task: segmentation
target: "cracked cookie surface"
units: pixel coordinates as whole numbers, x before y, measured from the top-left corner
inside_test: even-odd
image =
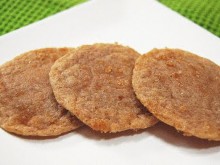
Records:
[[[7,131],[17,134],[21,135],[30,136],[54,136],[62,134],[78,128],[81,124],[76,117],[72,116],[69,112],[59,105],[55,99],[52,90],[49,80],[49,72],[52,66],[56,60],[74,49],[70,48],[46,48],[44,49],[34,50],[23,54],[8,62],[0,67],[0,126]]]
[[[132,88],[131,79],[135,61],[140,56],[137,52],[130,48],[115,44],[96,44],[94,45],[86,45],[80,47],[73,52],[59,59],[53,66],[50,73],[50,81],[57,101],[77,117],[84,123],[95,130],[103,132],[118,132],[131,129],[132,131],[149,127],[157,123],[157,119],[148,112],[137,99]]]

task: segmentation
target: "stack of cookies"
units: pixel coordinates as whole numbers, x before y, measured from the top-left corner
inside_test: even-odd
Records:
[[[140,54],[131,48],[116,44],[95,44],[93,45],[86,45],[76,48],[48,48],[35,50],[25,53],[6,63],[0,66],[0,126],[5,130],[17,134],[27,136],[57,136],[73,130],[81,126],[86,125],[92,129],[104,133],[114,133],[129,130],[136,130],[148,128],[160,121],[174,127],[188,136],[195,136],[204,139],[220,141],[220,67],[207,59],[200,57],[189,52],[177,49],[155,49],[141,56]]]

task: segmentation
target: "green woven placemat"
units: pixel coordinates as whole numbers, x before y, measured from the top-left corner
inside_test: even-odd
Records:
[[[158,0],[162,3],[166,5],[172,9],[178,12],[184,16],[190,19],[201,26],[205,28],[211,32],[219,37],[220,37],[220,0]]]
[[[9,32],[49,16],[66,9],[82,2],[87,1],[88,0],[0,0],[0,35],[2,35]],[[196,23],[207,29],[214,34],[220,37],[220,0],[158,0],[162,3],[186,17],[192,20]]]
[[[85,0],[0,0],[0,35],[2,35],[9,32],[29,24],[42,19],[46,17],[71,7],[75,5],[87,1]]]

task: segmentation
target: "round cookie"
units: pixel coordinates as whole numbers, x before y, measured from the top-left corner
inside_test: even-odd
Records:
[[[72,116],[69,112],[60,106],[55,99],[52,90],[49,80],[49,72],[52,66],[57,59],[68,53],[74,49],[66,48],[62,48],[58,49],[54,48],[46,48],[44,49],[34,50],[23,54],[8,62],[0,67],[0,126],[7,131],[17,134],[21,135],[30,136],[53,136],[62,134],[68,132],[77,128],[82,124],[77,118]]]
[[[50,75],[50,81],[56,98],[59,103],[71,112],[84,123],[95,130],[103,132],[118,132],[131,129],[132,131],[149,127],[157,123],[157,119],[148,112],[136,98],[131,84],[132,72],[134,67],[135,61],[139,56],[137,52],[130,48],[121,46],[116,44],[96,44],[94,45],[87,45],[80,47],[75,51],[67,55],[56,61],[51,70]]]
[[[160,120],[174,127],[178,130],[183,132],[187,136],[195,136],[200,138],[218,141],[220,140],[220,67],[211,61],[193,54],[192,53],[177,49],[155,49],[138,58],[135,64],[132,81],[133,87],[138,98],[149,110],[154,115]]]

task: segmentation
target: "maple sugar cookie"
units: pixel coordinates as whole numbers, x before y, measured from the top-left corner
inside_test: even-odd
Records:
[[[84,123],[95,130],[103,132],[118,132],[126,130],[134,130],[143,129],[154,125],[158,120],[148,112],[136,98],[133,90],[131,81],[133,68],[134,68],[135,60],[140,56],[137,52],[130,48],[115,44],[95,44],[93,45],[86,45],[80,47],[73,52],[59,59],[53,66],[50,73],[50,81],[56,98],[59,103],[67,109]]]
[[[178,130],[189,136],[195,136],[200,138],[219,141],[220,139],[220,67],[209,60],[179,49],[155,49],[138,58],[135,65],[132,82],[137,97],[150,112],[160,120],[174,127]]]
[[[5,130],[16,134],[28,136],[56,136],[75,129],[79,127],[81,123],[76,117],[72,116],[69,112],[59,105],[55,99],[49,80],[49,71],[56,60],[71,51],[73,49],[67,48],[62,48],[58,49],[54,48],[46,48],[44,49],[34,50],[23,54],[8,62],[0,66],[0,126]]]

